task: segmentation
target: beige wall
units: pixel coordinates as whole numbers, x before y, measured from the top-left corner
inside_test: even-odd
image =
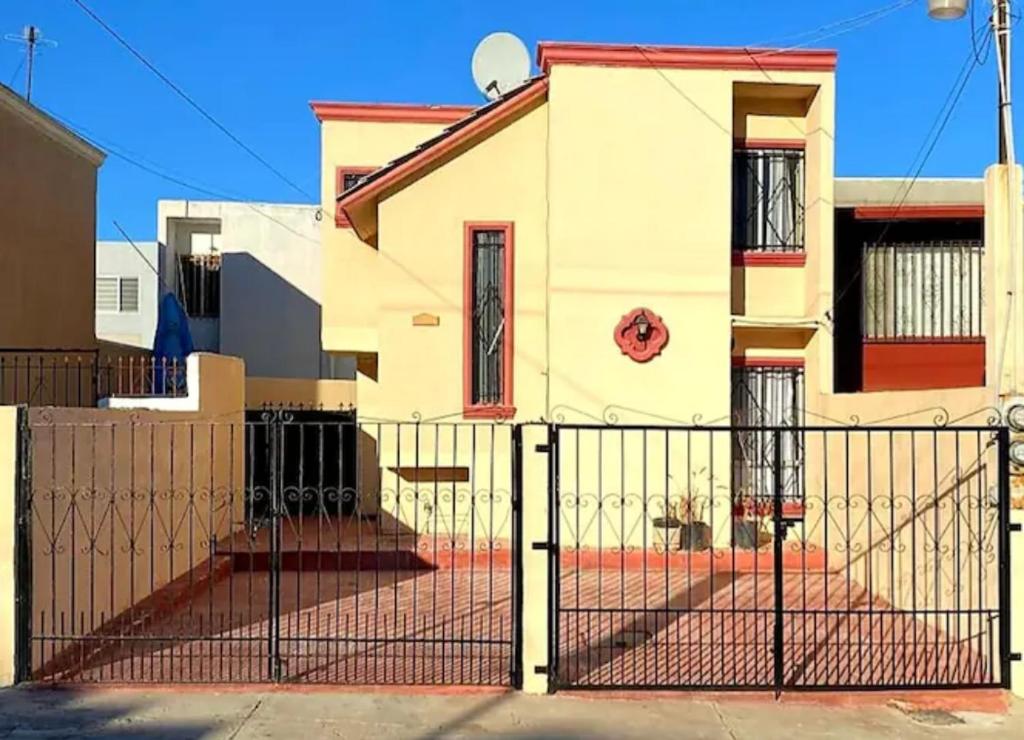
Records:
[[[71,146],[65,140],[73,138],[69,133],[54,133],[60,126],[20,100],[11,101],[12,92],[3,87],[0,92],[0,169],[0,291],[0,348],[39,348],[90,349],[96,346],[94,331],[94,285],[97,167],[103,155],[82,153],[89,148],[83,141]]]
[[[321,199],[324,215],[321,225],[322,245],[322,344],[326,352],[377,352],[376,320],[379,293],[375,288],[380,255],[371,247],[360,241],[351,228],[338,228],[334,219],[336,194],[335,169],[340,166],[379,167],[413,148],[442,130],[445,124],[427,123],[324,120],[321,125]]]
[[[540,106],[440,169],[434,171],[380,204],[379,265],[372,288],[377,297],[376,323],[380,349],[377,382],[359,377],[360,413],[377,418],[408,419],[417,411],[426,419],[462,412],[464,225],[466,221],[512,221],[515,226],[514,366],[516,418],[536,418],[544,412],[543,378],[544,354],[545,193],[533,184],[544,181],[547,110]],[[440,318],[437,326],[414,326],[413,317],[424,312]]]
[[[17,460],[18,435],[17,409],[13,407],[0,407],[0,687],[12,685],[15,675],[15,622],[16,584],[14,559],[16,530]]]

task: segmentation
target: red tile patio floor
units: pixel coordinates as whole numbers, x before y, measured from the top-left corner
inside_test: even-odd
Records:
[[[508,685],[511,680],[514,619],[508,567],[439,570],[283,572],[280,576],[280,630],[281,680],[307,683]],[[559,683],[566,686],[745,688],[772,687],[774,679],[774,583],[771,573],[678,573],[564,569],[561,580]],[[915,614],[897,610],[840,575],[785,572],[783,587],[783,679],[791,687],[931,686],[993,683],[992,656],[998,629],[997,610],[962,607],[960,619],[950,610]],[[57,678],[76,681],[152,682],[255,682],[271,680],[269,623],[271,579],[266,571],[235,571],[175,611],[121,635],[36,642],[37,661],[63,651],[82,651]]]

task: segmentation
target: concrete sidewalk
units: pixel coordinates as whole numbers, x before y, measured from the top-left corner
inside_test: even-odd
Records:
[[[884,700],[852,706],[827,706],[812,696],[776,703],[769,698],[729,697],[702,698],[682,696],[622,699],[599,695],[535,697],[514,693],[446,695],[393,692],[366,693],[319,691],[230,691],[190,687],[179,689],[93,689],[83,690],[15,689],[0,692],[0,738],[220,738],[246,740],[253,738],[331,738],[359,739],[489,737],[528,738],[719,738],[726,740],[826,737],[975,738],[1024,737],[1024,704],[1012,704],[1006,714],[912,710]]]

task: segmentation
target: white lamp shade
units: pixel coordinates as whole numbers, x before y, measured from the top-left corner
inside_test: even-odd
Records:
[[[968,4],[968,0],[928,0],[928,7],[929,16],[934,19],[943,20],[954,20],[962,18],[966,13]]]

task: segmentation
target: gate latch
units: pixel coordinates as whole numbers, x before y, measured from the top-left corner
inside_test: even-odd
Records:
[[[531,545],[531,549],[537,551],[543,551],[552,552],[554,548],[553,544],[548,542],[533,542]]]
[[[1024,527],[1021,523],[1011,523],[1009,526],[1009,530],[1011,533],[1015,532],[1020,533]]]

